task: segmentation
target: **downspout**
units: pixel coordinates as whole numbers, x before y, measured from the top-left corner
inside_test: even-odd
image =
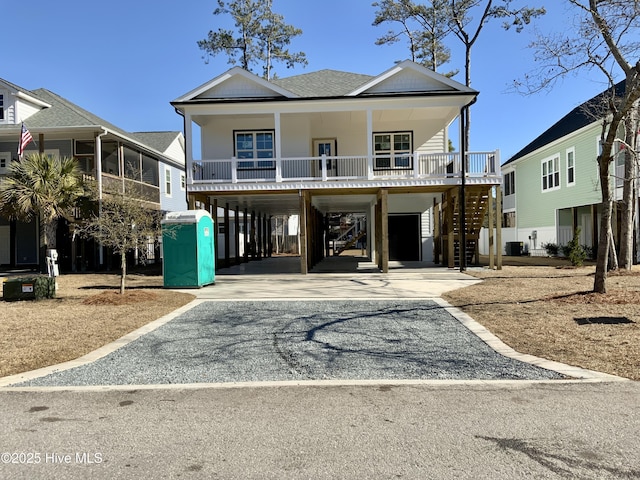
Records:
[[[460,229],[459,260],[460,272],[464,272],[467,268],[466,261],[466,185],[467,163],[467,151],[468,147],[465,133],[469,109],[476,101],[478,97],[474,97],[474,99],[463,107],[460,112],[460,118],[461,146],[460,150],[461,164],[460,213]]]

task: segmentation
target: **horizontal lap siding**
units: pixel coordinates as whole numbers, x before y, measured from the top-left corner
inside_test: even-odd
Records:
[[[595,125],[568,139],[546,148],[540,150],[530,157],[517,163],[516,170],[517,221],[518,228],[535,228],[547,226],[554,226],[556,222],[556,210],[601,202],[597,170],[597,140],[599,136],[599,126]],[[559,153],[560,189],[542,192],[542,160],[550,157]],[[566,150],[575,147],[575,185],[567,187],[567,169]]]

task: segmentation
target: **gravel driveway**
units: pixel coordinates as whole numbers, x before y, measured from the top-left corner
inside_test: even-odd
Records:
[[[430,300],[377,300],[365,301],[327,300],[321,301],[214,301],[202,303],[158,328],[108,355],[89,364],[24,382],[20,386],[61,386],[165,384],[324,379],[558,379],[560,374],[504,357],[496,353],[440,306]]]

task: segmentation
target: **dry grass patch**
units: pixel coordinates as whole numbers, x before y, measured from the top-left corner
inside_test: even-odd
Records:
[[[592,294],[594,267],[574,268],[517,266],[505,266],[501,271],[484,269],[468,271],[471,275],[484,279],[482,283],[446,294],[445,299],[466,312],[517,351],[633,379],[640,380],[640,268],[635,266],[631,273],[610,274],[608,281],[608,294]]]
[[[117,294],[118,276],[103,274],[83,274],[79,275],[64,275],[59,277],[56,298],[38,301],[1,302],[2,315],[0,321],[0,377],[28,371],[78,358],[190,302],[195,296],[162,289],[162,276],[128,275],[128,290],[124,296]]]

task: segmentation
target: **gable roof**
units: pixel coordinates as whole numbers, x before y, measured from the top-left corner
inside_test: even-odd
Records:
[[[118,137],[135,145],[142,149],[153,153],[174,164],[181,164],[165,152],[175,138],[181,136],[183,132],[147,132],[131,133],[124,130],[68,100],[53,92],[43,88],[28,90],[1,79],[0,80],[4,83],[19,90],[23,94],[41,103],[42,108],[27,119],[24,123],[32,133],[42,129],[74,129],[89,127],[107,130]],[[20,125],[10,124],[0,124],[0,131],[19,131]]]
[[[578,130],[599,120],[594,118],[593,114],[589,113],[590,107],[601,104],[604,97],[610,93],[610,89],[606,89],[594,97],[578,106],[572,110],[508,160],[503,165],[511,163],[537,150]],[[614,86],[616,96],[623,96],[625,87],[625,81],[623,80]]]
[[[171,102],[173,105],[187,103],[268,99],[283,100],[364,97],[415,94],[448,94],[457,93],[477,95],[478,92],[459,83],[409,60],[406,60],[376,76],[326,69],[314,72],[268,81],[239,67],[235,67]]]
[[[300,97],[335,97],[346,96],[354,90],[365,84],[375,77],[368,75],[347,72],[328,69],[318,71],[280,79],[273,80],[272,82],[294,93]]]
[[[159,132],[133,132],[128,135],[147,145],[161,152],[166,152],[166,151],[176,139],[182,138],[182,132],[174,131],[165,131]]]

